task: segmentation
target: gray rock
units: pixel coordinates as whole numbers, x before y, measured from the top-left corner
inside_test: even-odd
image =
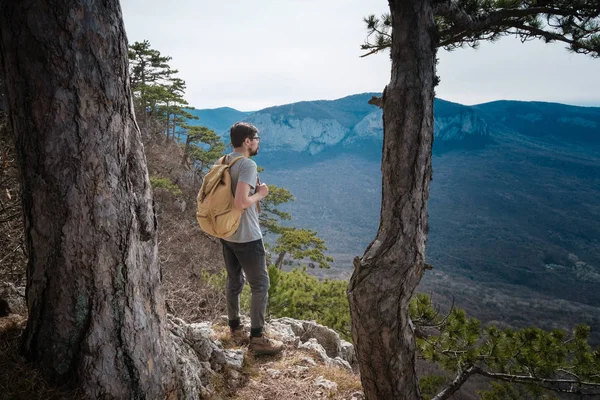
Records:
[[[308,350],[312,352],[324,363],[328,364],[330,360],[325,350],[321,344],[319,344],[315,338],[310,338],[309,340],[299,345],[297,349],[304,349]]]
[[[172,343],[174,351],[176,355],[176,373],[179,383],[179,392],[178,397],[182,399],[195,399],[208,397],[215,392],[210,384],[210,377],[215,373],[198,359],[197,355],[193,349],[180,337],[172,335]]]
[[[302,357],[299,362],[303,364],[304,364],[315,367],[315,366],[319,365],[310,357]]]
[[[352,394],[349,400],[364,400],[365,398],[365,396],[363,392],[362,391],[358,391],[353,393]]]
[[[310,338],[315,338],[320,345],[324,348],[328,356],[334,358],[341,355],[341,346],[339,334],[333,330],[329,328],[312,321],[303,321],[304,334],[300,338],[303,342]]]
[[[353,371],[352,366],[345,360],[340,357],[335,357],[334,359],[330,359],[330,365],[333,365],[338,367],[339,368],[344,369],[349,371]]]
[[[302,321],[286,317],[271,320],[268,325],[282,326],[288,326],[296,337],[301,337],[304,335],[305,331],[303,324],[303,321]]]
[[[353,344],[342,339],[340,343],[341,347],[341,352],[340,357],[348,362],[352,368],[353,371],[358,372],[358,361]]]
[[[320,376],[316,378],[314,382],[314,386],[322,388],[330,392],[330,393],[334,392],[333,393],[337,392],[338,388],[337,383],[330,381],[326,379],[322,376]]]
[[[225,365],[230,369],[241,370],[243,366],[244,360],[244,352],[241,350],[224,350],[223,353],[225,357]]]
[[[290,324],[284,323],[278,320],[274,320],[267,324],[267,328],[269,336],[276,336],[277,338],[285,343],[294,345],[296,347],[300,343],[300,339],[295,333]]]
[[[276,379],[280,377],[281,375],[281,371],[274,369],[270,368],[266,370],[266,372],[271,378]]]

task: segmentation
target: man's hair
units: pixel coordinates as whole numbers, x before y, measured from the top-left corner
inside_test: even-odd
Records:
[[[234,148],[242,145],[246,138],[251,138],[256,136],[259,130],[253,125],[249,123],[245,122],[236,122],[230,129],[230,137],[231,143]]]

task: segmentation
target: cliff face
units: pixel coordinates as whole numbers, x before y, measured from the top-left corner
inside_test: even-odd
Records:
[[[339,121],[331,119],[325,119],[317,120],[309,117],[301,119],[268,113],[258,112],[251,115],[247,120],[259,128],[261,137],[268,141],[268,146],[263,146],[264,151],[270,152],[281,151],[306,152],[312,155],[319,153],[324,150],[327,146],[334,146],[341,142],[349,133],[349,129],[341,125]]]
[[[274,107],[251,114],[246,120],[259,128],[263,137],[268,145],[262,146],[262,152],[295,152],[315,155],[327,149],[341,145],[345,148],[360,147],[363,140],[382,142],[383,134],[382,111],[373,106],[352,113],[347,110],[335,112],[336,101],[331,102],[322,102],[321,108],[318,101],[309,108],[305,107],[298,112],[296,108],[288,106]],[[434,135],[437,142],[447,142],[459,147],[463,144],[469,148],[473,141],[480,142],[490,136],[487,122],[481,113],[468,107],[437,100],[435,108],[442,111],[434,118]],[[353,96],[357,102],[362,99],[366,105],[371,94]]]

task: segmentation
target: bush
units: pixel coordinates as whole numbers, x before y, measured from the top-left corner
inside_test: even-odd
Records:
[[[166,190],[176,196],[182,194],[181,189],[168,178],[164,178],[153,176],[151,176],[150,179],[151,186],[156,189],[157,188],[161,188]]]

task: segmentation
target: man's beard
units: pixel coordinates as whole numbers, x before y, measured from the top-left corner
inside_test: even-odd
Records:
[[[258,154],[259,148],[258,146],[255,150],[250,152],[250,156],[256,156]]]

